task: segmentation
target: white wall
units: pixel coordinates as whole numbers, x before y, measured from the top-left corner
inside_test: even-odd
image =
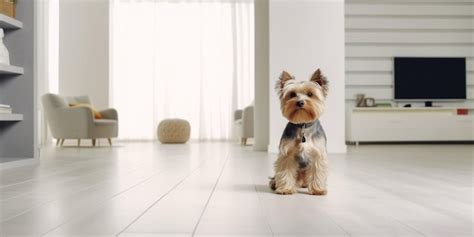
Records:
[[[392,83],[393,79],[393,57],[397,56],[456,57],[467,57],[468,83],[467,100],[463,102],[449,102],[435,103],[435,105],[473,107],[474,103],[474,49],[473,45],[474,39],[474,4],[472,0],[421,0],[414,2],[407,0],[347,0],[345,8],[346,13],[346,98],[347,118],[355,104],[355,94],[362,93],[369,97],[373,97],[378,101],[392,101],[393,97]],[[417,106],[422,104],[412,103]]]
[[[269,152],[277,152],[280,138],[287,121],[281,116],[279,101],[273,87],[282,70],[287,70],[300,80],[309,80],[310,75],[319,67],[327,77],[330,83],[330,90],[327,102],[327,109],[321,120],[328,137],[328,152],[333,153],[342,153],[346,152],[344,128],[345,124],[344,93],[344,59],[345,55],[344,38],[344,0],[297,0],[293,1],[277,0],[270,0],[270,86],[270,137]]]
[[[109,5],[108,0],[61,0],[59,8],[60,14],[59,37],[59,93],[63,95],[82,95],[86,94],[90,96],[95,106],[100,109],[108,107],[109,93]]]

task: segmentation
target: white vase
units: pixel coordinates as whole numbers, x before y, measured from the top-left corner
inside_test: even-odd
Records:
[[[3,64],[10,65],[9,51],[8,50],[3,42],[4,35],[4,31],[1,27],[0,29],[0,64]]]

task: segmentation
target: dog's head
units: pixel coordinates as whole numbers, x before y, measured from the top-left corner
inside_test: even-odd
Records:
[[[322,74],[320,68],[313,73],[313,74],[309,81],[296,81],[294,77],[284,70],[276,84],[276,89],[281,102],[281,109],[283,116],[287,118],[291,122],[297,124],[312,122],[320,118],[325,108],[325,101],[328,91],[328,82],[325,76]]]

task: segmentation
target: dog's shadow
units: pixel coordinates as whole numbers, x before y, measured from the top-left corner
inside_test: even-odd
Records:
[[[223,188],[229,190],[233,192],[250,192],[265,193],[279,195],[270,188],[268,184],[233,184]],[[299,194],[303,194],[310,195],[310,194],[307,188],[299,188],[297,192]],[[286,195],[281,195],[284,196]]]
[[[268,185],[269,184],[245,184],[241,183],[239,184],[232,184],[225,187],[224,189],[227,189],[234,192],[249,192],[268,193],[273,193],[273,192]]]

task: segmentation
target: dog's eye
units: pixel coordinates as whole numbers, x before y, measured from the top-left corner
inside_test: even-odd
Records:
[[[289,99],[290,98],[296,97],[296,93],[295,92],[291,92],[289,95]]]
[[[308,97],[312,97],[313,96],[312,92],[308,92],[307,95]]]

